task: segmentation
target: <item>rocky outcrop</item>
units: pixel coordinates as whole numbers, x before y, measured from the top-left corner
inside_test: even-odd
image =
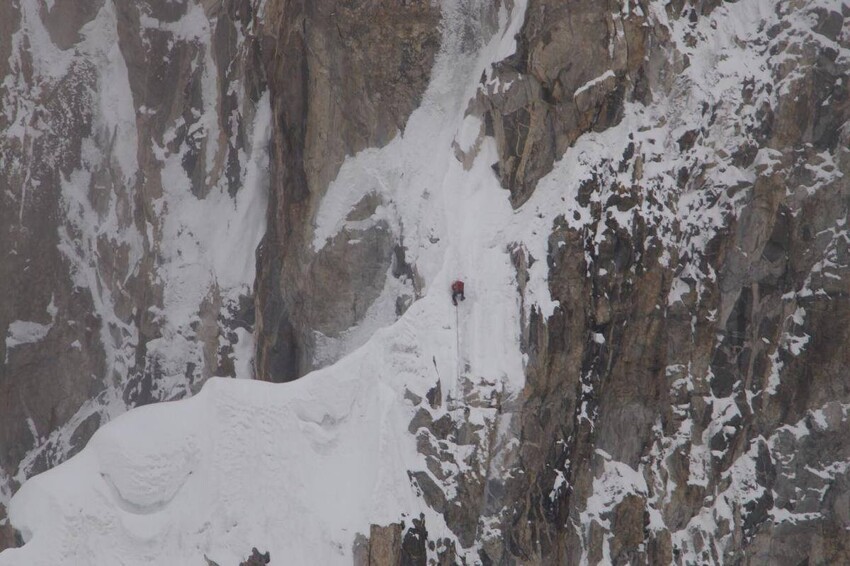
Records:
[[[242,566],[263,566],[271,562],[270,552],[261,553],[255,546],[252,550],[251,554],[248,558],[239,565]]]
[[[589,0],[569,3],[542,0],[529,2],[523,27],[515,54],[496,65],[476,102],[496,140],[500,156],[497,173],[504,187],[510,190],[513,204],[518,206],[525,202],[534,190],[538,180],[551,171],[554,163],[584,132],[605,130],[621,119],[624,101],[646,102],[650,96],[647,73],[651,71],[646,51],[649,29],[645,14],[636,11],[624,17],[620,2],[600,2]]]
[[[265,70],[273,103],[274,125],[271,164],[272,187],[267,232],[263,242],[257,282],[257,376],[263,380],[290,381],[339,357],[344,352],[334,348],[326,355],[317,341],[333,341],[362,320],[366,312],[385,287],[387,277],[406,280],[408,298],[413,292],[401,242],[395,241],[384,222],[341,234],[318,251],[312,245],[312,223],[319,203],[346,156],[387,143],[404,129],[408,115],[417,107],[428,81],[439,42],[440,7],[429,1],[397,2],[393,0],[359,3],[271,1],[266,5],[261,32]],[[350,219],[369,218],[382,201],[369,197],[351,214]]]
[[[428,534],[425,528],[424,516],[419,519],[413,519],[411,525],[406,527],[405,522],[392,524],[385,526],[372,525],[369,536],[358,535],[355,540],[353,557],[354,566],[411,566],[428,563],[428,553],[426,549],[428,542]],[[446,566],[455,563],[455,557],[451,549],[446,548],[437,554],[433,563],[439,566]],[[430,551],[435,551],[435,545],[431,542]]]

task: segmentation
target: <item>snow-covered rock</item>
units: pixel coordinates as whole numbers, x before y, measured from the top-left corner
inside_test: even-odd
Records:
[[[2,475],[5,499],[29,475],[71,455],[100,422],[135,404],[197,393],[188,399],[136,409],[101,427],[78,455],[25,483],[10,501],[10,521],[26,545],[0,553],[0,564],[239,564],[255,547],[275,564],[842,563],[850,561],[846,360],[850,173],[850,13],[840,0],[641,1],[550,0],[334,3],[289,1],[152,7],[105,4],[90,9],[77,37],[56,31],[49,14],[68,9],[59,1],[53,6],[21,5],[4,72],[5,143],[11,148],[1,221],[14,237],[1,243],[5,271],[43,284],[0,308],[6,339],[4,374],[22,380],[62,342],[69,410],[47,419],[56,401],[26,394],[25,386],[0,385],[28,402],[8,414]],[[84,131],[47,166],[26,169],[60,113],[38,118],[57,98],[79,109],[72,127]],[[183,90],[154,87],[144,69],[160,69]],[[456,277],[466,280],[466,300],[453,308],[448,287]],[[35,222],[37,213],[54,210],[56,222]]]

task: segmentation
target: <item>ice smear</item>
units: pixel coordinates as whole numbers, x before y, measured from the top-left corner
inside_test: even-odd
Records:
[[[5,343],[6,349],[8,350],[24,344],[28,344],[37,342],[43,339],[52,327],[52,324],[42,324],[30,321],[25,321],[19,320],[11,323],[8,328]]]
[[[458,131],[456,140],[460,149],[465,152],[473,148],[475,143],[479,136],[483,125],[482,120],[476,116],[470,115],[465,117]]]

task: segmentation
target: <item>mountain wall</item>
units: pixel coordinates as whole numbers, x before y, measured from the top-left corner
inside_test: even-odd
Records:
[[[24,485],[12,501],[2,544],[29,543],[0,555],[0,563],[240,563],[255,546],[272,558],[344,564],[837,564],[850,562],[848,327],[848,205],[850,201],[850,9],[838,0],[496,0],[179,3],[64,3],[0,6],[2,88],[0,206],[0,328],[7,329],[0,380],[0,477],[4,503],[27,477],[82,453]],[[452,308],[447,287],[457,276],[466,280],[468,300]],[[139,409],[93,432],[129,407],[195,395],[190,400]],[[253,377],[279,385],[216,378]]]
[[[59,0],[8,2],[2,6],[0,151],[0,327],[4,337],[0,348],[0,517],[12,492],[29,476],[54,466],[82,448],[97,427],[130,407],[187,396],[212,375],[236,375],[236,364],[249,365],[252,354],[254,250],[264,231],[268,171],[269,104],[262,73],[255,72],[255,46],[247,39],[254,18],[249,3],[204,4]],[[8,533],[1,544],[12,544]]]
[[[515,206],[527,202],[570,146],[585,174],[568,209],[554,219],[545,257],[518,252],[519,277],[532,261],[547,263],[551,296],[560,304],[549,317],[532,309],[522,342],[529,359],[521,406],[517,473],[504,486],[510,502],[500,515],[508,544],[489,555],[494,562],[540,562],[823,564],[847,562],[846,468],[847,386],[846,363],[846,225],[848,180],[847,7],[834,3],[765,2],[709,3],[629,4],[618,13],[605,3],[530,3],[517,55],[496,67],[497,76],[513,88],[481,97],[485,123],[490,121],[501,153],[497,171]],[[588,132],[601,132],[596,145],[581,143]],[[578,38],[567,30],[587,30]]]

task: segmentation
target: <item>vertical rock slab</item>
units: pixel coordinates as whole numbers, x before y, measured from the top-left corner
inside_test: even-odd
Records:
[[[334,359],[318,356],[317,336],[333,339],[358,323],[384,288],[391,270],[404,270],[403,255],[393,252],[404,244],[394,240],[383,223],[338,238],[319,251],[312,247],[312,223],[319,203],[345,158],[367,148],[383,146],[403,131],[409,114],[416,108],[427,85],[439,41],[440,5],[425,0],[401,3],[381,0],[362,3],[336,3],[271,0],[265,6],[260,33],[273,113],[273,129],[268,230],[262,243],[257,284],[257,375],[262,379],[286,382]],[[365,215],[370,216],[379,202],[365,203]]]

